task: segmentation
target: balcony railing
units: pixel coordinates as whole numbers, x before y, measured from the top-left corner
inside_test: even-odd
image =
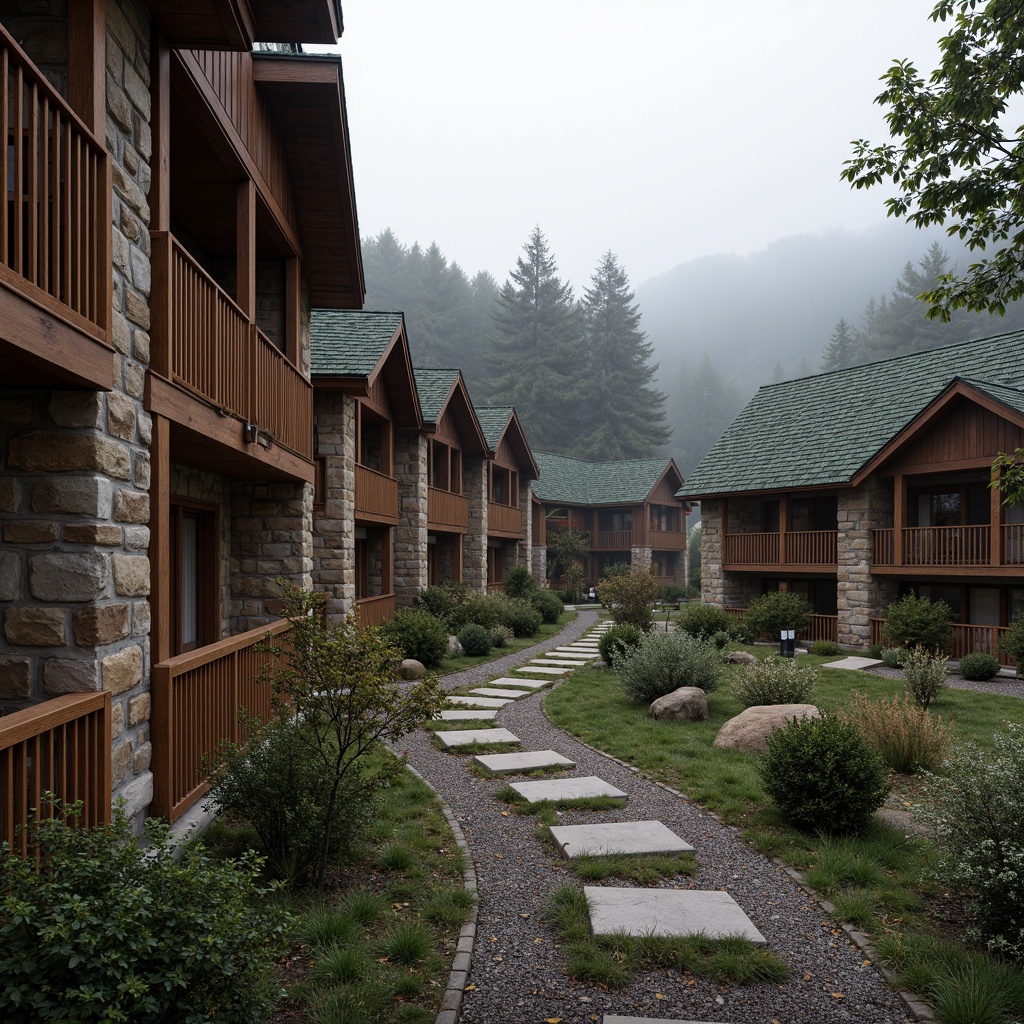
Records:
[[[797,632],[797,639],[803,642],[812,643],[820,640],[838,642],[838,615],[812,614],[807,628]],[[743,607],[726,607],[722,609],[731,617],[741,619],[747,610]]]
[[[428,487],[428,526],[434,528],[446,528],[460,530],[468,530],[468,501],[465,496],[438,489],[433,487]]]
[[[725,563],[740,564],[771,565],[779,564],[779,535],[776,531],[768,533],[749,533],[727,534],[725,538]]]
[[[374,596],[356,600],[360,623],[365,626],[377,626],[394,616],[396,608],[395,595],[391,594]]]
[[[288,620],[281,620],[164,661],[153,668],[154,793],[153,813],[176,820],[207,791],[199,771],[204,756],[214,754],[224,740],[244,744],[248,734],[237,716],[242,707],[249,718],[267,719],[271,712],[271,690],[269,684],[256,682],[263,668],[277,660],[271,655],[255,651],[268,635],[277,636],[291,628]]]
[[[109,162],[103,142],[98,141],[2,26],[0,30],[0,138],[4,139],[5,157],[0,163],[0,279],[34,302],[58,314],[105,343],[110,292],[108,283],[110,224]]]
[[[518,536],[523,536],[523,517],[521,508],[503,505],[488,501],[488,532],[493,533],[514,534]]]
[[[1015,662],[1008,655],[1000,653],[998,645],[1000,637],[1008,631],[1008,627],[957,623],[951,624],[953,639],[950,656],[957,661],[969,653],[977,652],[990,654],[997,658],[1003,667],[1015,667]],[[885,620],[881,618],[870,618],[870,643],[881,645]]]
[[[505,585],[503,581],[487,582],[486,588],[488,593],[503,593]]]
[[[397,520],[399,508],[397,480],[370,468],[357,464],[355,468],[355,516],[367,515]]]
[[[109,822],[111,801],[111,702],[109,692],[91,692],[65,695],[0,718],[0,842],[5,841],[24,857],[27,850],[27,835],[17,830],[37,814],[48,816],[48,808],[42,805],[42,794],[51,792],[64,804],[82,801],[81,824],[88,826]]]
[[[629,550],[634,544],[635,533],[632,529],[611,531],[597,531],[592,535],[593,541],[592,550]],[[638,545],[642,544],[642,536],[637,536],[635,542]]]
[[[686,545],[686,533],[681,531],[660,530],[650,527],[646,534],[646,545],[654,549],[673,550],[683,550]]]
[[[990,525],[969,525],[937,527],[911,527],[902,529],[902,558],[898,563],[896,558],[894,528],[873,530],[874,564],[884,566],[892,565],[938,567],[985,566],[992,564],[991,551],[992,532]],[[1020,564],[1022,552],[1020,546],[1020,526],[1003,526],[1005,546],[1003,564]]]
[[[215,407],[249,422],[294,453],[308,459],[312,458],[312,386],[175,239],[169,232],[152,232],[154,268],[153,304],[157,311],[154,333],[154,368]]]
[[[1002,529],[1002,539],[1003,565],[1017,565],[1024,564],[1024,524],[1003,524]]]
[[[794,531],[783,534],[776,532],[744,533],[729,534],[725,536],[725,562],[731,564],[767,565],[810,565],[834,568],[837,563],[837,530]],[[782,547],[783,536],[785,540],[784,555]]]

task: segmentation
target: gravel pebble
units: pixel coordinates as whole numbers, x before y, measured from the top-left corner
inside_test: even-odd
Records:
[[[537,837],[535,817],[511,813],[493,796],[508,780],[479,778],[468,770],[469,757],[434,750],[426,730],[408,735],[396,746],[447,802],[463,830],[476,866],[480,905],[471,972],[460,1019],[467,1024],[517,1024],[559,1017],[566,1024],[590,1024],[606,1013],[708,1021],[799,1024],[803,1022],[902,1024],[911,1018],[881,975],[812,896],[776,864],[750,849],[733,829],[685,799],[643,778],[634,770],[579,743],[549,723],[542,712],[543,690],[499,710],[496,724],[510,729],[523,740],[523,750],[552,748],[577,762],[573,776],[594,774],[630,793],[628,806],[614,811],[561,813],[562,823],[659,819],[695,847],[699,874],[662,879],[657,885],[729,891],[768,940],[769,948],[789,963],[793,974],[785,984],[734,985],[661,970],[642,973],[625,989],[608,991],[569,979],[555,932],[540,922],[545,904],[553,890],[568,883],[583,885]],[[445,678],[445,689],[483,682],[526,660],[532,653],[564,643],[587,631],[597,615],[583,611],[559,636],[530,649]]]

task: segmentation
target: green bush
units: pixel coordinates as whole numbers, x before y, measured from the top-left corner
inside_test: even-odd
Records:
[[[842,653],[839,645],[836,641],[820,640],[815,642],[811,645],[810,654],[818,656],[836,656]]]
[[[731,634],[725,630],[719,630],[710,637],[711,641],[717,649],[722,650],[732,642],[733,638]]]
[[[753,601],[744,615],[743,621],[746,628],[753,636],[765,638],[778,642],[782,629],[799,631],[808,627],[813,610],[805,598],[799,594],[787,591],[778,591],[765,594]]]
[[[622,650],[635,648],[639,645],[644,635],[641,631],[631,624],[622,624],[611,627],[602,634],[598,643],[599,652],[602,659],[609,665],[614,665],[616,658]]]
[[[949,605],[943,601],[933,602],[926,598],[921,598],[909,593],[886,608],[882,639],[889,646],[909,648],[922,647],[929,651],[948,653],[952,644],[952,631],[950,625],[953,614]]]
[[[1024,615],[1016,617],[1006,632],[1000,636],[999,651],[1012,659],[1015,663],[1018,676],[1024,676]]]
[[[906,653],[902,663],[908,690],[919,707],[926,709],[946,685],[947,671],[947,658],[936,656],[922,647],[917,647]]]
[[[964,656],[960,661],[958,672],[964,679],[972,681],[989,681],[998,674],[1000,667],[998,660],[990,654],[981,652],[973,652]]]
[[[10,1024],[51,1020],[146,1024],[245,1024],[266,1018],[275,1002],[274,963],[285,947],[284,936],[291,923],[269,889],[259,886],[259,862],[245,855],[237,862],[212,861],[197,845],[187,844],[178,861],[167,825],[153,818],[147,822],[148,845],[143,851],[120,812],[111,826],[86,827],[75,824],[73,808],[29,826],[30,856],[22,859],[0,846],[0,1019]]]
[[[602,604],[609,609],[616,624],[628,623],[646,632],[652,628],[652,610],[659,591],[657,578],[652,571],[631,568],[628,572],[620,573],[602,580],[597,585],[597,592]]]
[[[401,653],[403,658],[417,659],[426,667],[437,667],[446,655],[448,647],[448,629],[443,621],[424,609],[401,609],[380,627],[381,636]]]
[[[709,638],[720,632],[725,632],[731,636],[731,631],[734,621],[721,607],[700,603],[695,603],[687,606],[676,619],[677,628],[692,635]]]
[[[542,621],[542,614],[529,601],[521,599],[507,600],[501,622],[512,629],[515,637],[529,637],[536,633],[540,628]]]
[[[514,637],[513,631],[507,626],[503,624],[499,624],[492,627],[489,632],[493,648],[504,648],[511,642]]]
[[[893,669],[901,668],[905,661],[908,653],[904,648],[899,647],[889,648],[882,648],[880,655],[881,659],[886,667]]]
[[[530,600],[534,607],[541,613],[542,619],[545,624],[555,624],[564,611],[563,603],[556,593],[548,589],[536,589],[531,596]]]
[[[681,587],[670,583],[663,588],[660,595],[660,599],[669,603],[680,603],[687,595],[687,588]]]
[[[424,609],[448,625],[456,609],[474,593],[467,583],[460,581],[446,581],[435,586],[424,589],[416,598],[416,606]]]
[[[926,806],[915,808],[934,829],[935,840],[946,856],[939,872],[945,884],[971,895],[974,923],[967,938],[981,940],[992,952],[1020,959],[1024,956],[1024,791],[1024,727],[1010,723],[1008,733],[995,734],[994,750],[981,750],[972,745],[961,745],[943,766],[943,775],[930,778],[931,797]]]
[[[697,687],[708,693],[715,689],[722,667],[719,653],[710,641],[681,632],[660,633],[645,634],[636,647],[622,651],[615,659],[615,669],[629,698],[636,703],[650,704],[654,700],[683,686]]]
[[[504,593],[511,599],[521,598],[529,599],[537,588],[533,575],[525,565],[516,565],[509,568],[504,577]]]
[[[743,666],[732,687],[733,696],[746,708],[754,706],[807,703],[815,686],[817,676],[815,668],[802,665],[795,659],[774,657],[770,656],[754,664]]]
[[[492,641],[490,631],[483,626],[471,622],[462,628],[458,635],[458,639],[466,656],[473,657],[488,655],[492,647]]]
[[[465,625],[472,623],[489,628],[504,621],[508,599],[503,593],[486,594],[472,593],[457,606],[448,621],[450,629],[457,634]]]
[[[766,793],[772,798],[787,821],[802,830],[844,833],[854,832],[862,828],[884,801],[888,791],[886,768],[879,756],[853,725],[836,717],[826,716],[819,718],[794,718],[783,728],[774,730],[767,738],[767,752],[759,762],[758,773]]]

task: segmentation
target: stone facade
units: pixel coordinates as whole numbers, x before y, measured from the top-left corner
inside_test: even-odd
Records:
[[[531,560],[530,565],[533,575],[539,586],[547,586],[547,545],[537,545],[530,548],[531,556]]]
[[[488,462],[482,458],[466,459],[463,471],[463,485],[468,504],[468,532],[463,540],[463,580],[476,591],[486,592],[488,571],[487,564],[488,480]]]
[[[653,553],[651,547],[641,546],[633,546],[630,552],[630,565],[632,569],[643,571],[647,571],[651,568],[653,560]]]
[[[701,576],[702,600],[706,603],[724,607],[745,607],[760,595],[760,577],[740,574],[725,574],[722,568],[724,541],[722,518],[722,502],[715,500],[707,500],[701,502]],[[748,524],[754,522],[753,502],[747,501],[741,503],[730,501],[729,506],[730,532],[735,532],[740,523]],[[760,523],[759,505],[756,522]]]
[[[428,479],[427,438],[414,429],[396,429],[394,437],[394,472],[398,482],[399,506],[399,523],[395,532],[394,555],[394,584],[397,607],[410,607],[416,597],[427,585],[427,519]]]

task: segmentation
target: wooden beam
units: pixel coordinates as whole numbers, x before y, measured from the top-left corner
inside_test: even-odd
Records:
[[[151,629],[151,659],[154,665],[170,658],[170,625],[171,621],[170,594],[171,581],[170,472],[170,423],[165,416],[154,415],[152,428],[150,506],[150,538],[149,557],[153,583],[150,596],[152,620]]]
[[[1001,482],[1001,472],[998,466],[993,466],[991,470],[991,481],[993,485],[990,490],[990,565],[998,566],[1003,564],[1003,533],[1002,526],[1003,512]]]
[[[778,554],[779,564],[786,564],[787,560],[787,544],[789,509],[789,498],[788,494],[781,494],[779,500],[779,549]]]
[[[150,230],[168,232],[170,228],[170,125],[171,121],[170,108],[171,87],[170,82],[170,50],[164,38],[154,30],[151,46],[153,51],[151,92],[152,100],[152,183],[149,196],[152,220]]]
[[[74,0],[68,7],[68,97],[70,104],[95,137],[102,143],[105,136],[106,118],[105,69],[106,37],[106,0]]]
[[[295,366],[301,370],[301,286],[302,264],[298,257],[292,257],[285,262],[285,357]]]
[[[236,302],[251,324],[256,322],[256,190],[252,181],[247,179],[239,183],[237,188],[236,219]]]
[[[893,481],[894,512],[893,517],[893,565],[898,567],[903,565],[903,533],[906,517],[906,487],[904,475],[901,473],[894,476]]]

